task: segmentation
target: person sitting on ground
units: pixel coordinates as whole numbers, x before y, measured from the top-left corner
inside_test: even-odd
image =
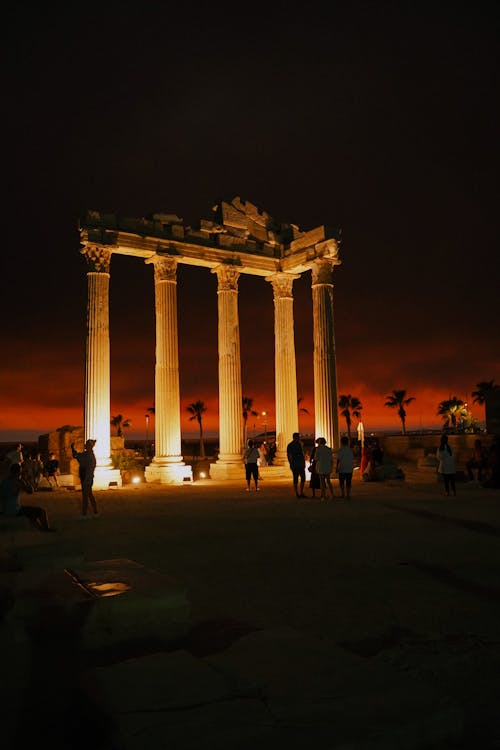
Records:
[[[53,486],[58,487],[59,485],[57,478],[59,471],[59,462],[56,458],[56,454],[52,451],[49,455],[49,459],[46,464],[45,469],[45,476],[47,480],[50,487],[52,488]]]
[[[14,449],[10,451],[6,454],[6,458],[10,465],[17,463],[17,464],[22,465],[24,459],[23,452],[23,447],[22,443],[18,443]]]
[[[46,511],[40,507],[21,505],[19,497],[21,492],[24,491],[31,494],[34,490],[20,478],[21,468],[18,463],[11,464],[9,476],[4,479],[0,482],[0,505],[2,513],[6,517],[26,516],[34,527],[38,530],[46,532],[55,530],[50,528]]]
[[[40,452],[36,452],[34,459],[34,492],[38,491],[39,483],[43,475],[44,471],[44,465],[41,456]]]
[[[474,477],[473,470],[477,470],[477,481],[481,483],[483,470],[487,464],[487,456],[486,451],[482,446],[481,439],[475,439],[474,445],[471,457],[466,463],[466,468],[469,481],[473,481]]]
[[[383,450],[378,442],[379,441],[375,441],[371,453],[371,459],[374,465],[375,466],[382,465],[384,460],[384,454]]]
[[[20,476],[21,480],[25,482],[34,492],[35,490],[35,474],[37,466],[33,455],[29,453],[24,460],[21,466],[21,471]]]

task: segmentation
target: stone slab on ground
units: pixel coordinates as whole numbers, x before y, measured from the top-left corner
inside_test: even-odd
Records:
[[[116,646],[134,640],[152,638],[165,642],[185,634],[191,626],[189,603],[185,589],[169,576],[150,569],[134,561],[126,559],[114,559],[86,563],[71,571],[83,585],[97,595],[83,625],[81,635],[83,649],[97,649]]]
[[[84,682],[90,698],[111,718],[114,729],[112,740],[119,750],[149,750],[174,747],[178,750],[193,750],[201,747],[222,750],[244,750],[256,747],[268,749],[284,746],[290,749],[313,747],[320,750],[414,750],[443,745],[460,737],[463,727],[462,711],[452,699],[415,677],[409,678],[386,664],[357,657],[332,643],[304,636],[291,629],[259,631],[243,637],[223,652],[199,659],[182,651],[156,654],[89,671]]]
[[[118,647],[127,643],[152,639],[160,643],[167,643],[186,634],[191,626],[190,608],[185,589],[170,577],[127,559],[120,559],[84,562],[77,558],[60,558],[61,567],[44,570],[31,570],[11,573],[8,584],[14,595],[15,603],[7,614],[8,620],[32,630],[65,626],[78,629],[82,650],[89,651]],[[64,562],[69,564],[65,572]]]

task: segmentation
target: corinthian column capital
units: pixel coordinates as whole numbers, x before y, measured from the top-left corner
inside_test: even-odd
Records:
[[[240,273],[234,266],[222,264],[213,268],[211,272],[217,274],[218,282],[218,291],[237,291]]]
[[[321,284],[328,284],[333,285],[333,268],[338,264],[335,260],[327,258],[319,258],[313,263],[311,268],[312,276],[312,285]]]
[[[146,264],[150,263],[154,264],[154,273],[155,283],[162,281],[176,282],[177,262],[176,258],[155,255],[145,261]]]
[[[292,290],[293,282],[296,279],[300,278],[300,274],[279,273],[266,277],[267,282],[271,283],[273,290],[274,299],[289,298],[293,298]]]
[[[90,272],[103,273],[109,273],[110,263],[112,251],[105,247],[97,245],[85,245],[80,251],[82,255],[84,255],[86,261]]]

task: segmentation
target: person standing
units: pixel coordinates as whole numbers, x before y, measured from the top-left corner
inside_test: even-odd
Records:
[[[259,471],[258,463],[259,455],[259,450],[252,439],[249,439],[247,443],[247,448],[244,453],[245,472],[247,484],[247,492],[250,491],[251,480],[253,476],[255,491],[259,491],[258,483]]]
[[[309,488],[312,493],[312,497],[315,498],[316,496],[316,490],[320,490],[320,478],[317,470],[316,461],[316,446],[314,446],[311,453],[309,461],[309,471],[311,472],[309,484]]]
[[[0,505],[2,514],[7,517],[26,516],[30,522],[37,530],[46,532],[55,531],[49,525],[47,513],[44,508],[33,506],[25,506],[20,503],[20,494],[22,491],[32,494],[33,488],[21,479],[21,466],[17,463],[13,463],[10,468],[9,476],[3,479],[0,483]]]
[[[440,445],[436,452],[436,456],[439,461],[438,469],[438,473],[443,476],[445,491],[445,495],[449,496],[451,490],[454,496],[456,495],[455,480],[455,476],[456,472],[454,455],[451,447],[448,442],[448,438],[447,434],[442,434]]]
[[[348,437],[344,436],[340,440],[341,446],[338,452],[337,457],[336,470],[339,475],[339,481],[341,493],[341,497],[346,496],[349,500],[351,490],[352,478],[354,466],[354,454],[349,445]]]
[[[330,496],[333,500],[334,494],[333,487],[331,481],[331,475],[333,468],[333,452],[331,448],[326,445],[326,438],[320,437],[316,439],[317,446],[315,454],[316,466],[320,478],[321,494],[321,498],[325,500],[326,492],[327,486],[330,492]]]
[[[260,467],[267,466],[268,460],[267,461],[268,453],[266,444],[263,440],[259,445],[258,449],[259,459],[259,463]]]
[[[305,497],[304,491],[305,479],[305,457],[302,444],[300,440],[300,434],[296,431],[292,436],[292,440],[287,447],[287,456],[293,478],[293,484],[296,496],[301,498]]]
[[[74,447],[74,443],[71,444],[72,456],[79,462],[79,476],[81,484],[82,494],[82,508],[81,519],[86,519],[90,516],[87,515],[89,502],[92,509],[94,517],[99,516],[96,501],[92,491],[96,462],[96,458],[93,449],[96,441],[92,439],[88,439],[85,443],[85,448],[83,452],[77,452]]]

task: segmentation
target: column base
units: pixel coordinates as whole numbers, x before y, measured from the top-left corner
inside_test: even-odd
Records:
[[[192,471],[192,467],[183,463],[173,464],[155,464],[154,461],[145,468],[145,479],[147,483],[158,482],[162,484],[181,484],[185,481],[193,481]]]
[[[122,486],[122,480],[120,470],[107,467],[101,467],[97,466],[95,470],[94,476],[93,489],[106,489],[120,487]]]
[[[245,481],[245,468],[242,460],[238,463],[226,463],[218,461],[210,464],[210,478],[217,480],[238,480]]]
[[[292,474],[288,462],[284,465],[277,465],[274,461],[272,466],[266,466],[260,467],[259,472],[263,479],[286,478],[291,478]]]

